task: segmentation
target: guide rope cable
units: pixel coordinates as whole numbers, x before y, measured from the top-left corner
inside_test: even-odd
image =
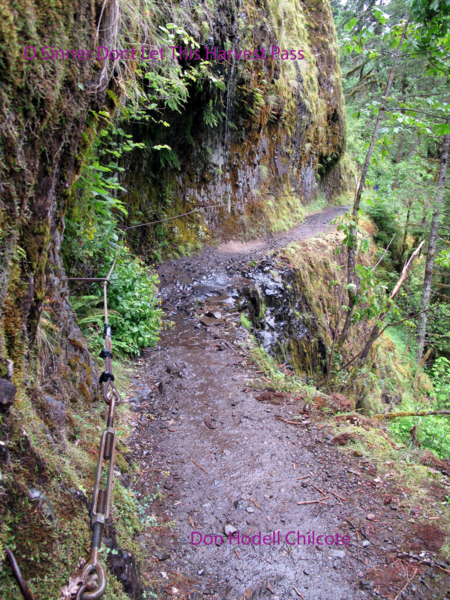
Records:
[[[117,248],[111,268],[106,277],[84,278],[68,278],[69,281],[83,281],[103,284],[104,325],[105,347],[99,355],[105,362],[105,369],[98,380],[103,384],[103,399],[109,407],[106,425],[100,440],[100,446],[94,483],[92,503],[90,511],[92,534],[90,557],[83,566],[77,578],[79,587],[77,591],[75,600],[97,600],[106,592],[107,580],[106,570],[100,561],[99,556],[105,524],[109,516],[114,473],[116,438],[114,426],[115,408],[121,401],[120,395],[114,383],[115,379],[113,374],[112,361],[113,357],[112,348],[111,328],[108,321],[107,291],[124,239],[125,235],[128,230],[155,224],[192,214],[203,208],[213,208],[226,207],[230,208],[229,204],[207,206],[202,205],[189,212],[160,220],[126,227],[122,231],[122,239]],[[17,562],[10,548],[5,548],[6,553],[24,600],[35,600],[35,597],[24,580]],[[106,470],[106,485],[102,487],[102,478]],[[91,576],[95,573],[97,577],[96,583]]]

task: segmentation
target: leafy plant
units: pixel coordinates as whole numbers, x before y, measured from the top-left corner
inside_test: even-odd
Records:
[[[110,279],[111,283],[107,290],[108,297],[109,319],[111,323],[113,332],[113,345],[121,351],[128,354],[138,355],[142,348],[155,345],[158,340],[158,333],[161,327],[161,319],[162,311],[159,307],[159,300],[157,294],[158,276],[153,270],[145,265],[139,258],[132,256],[127,247],[121,247],[115,269]],[[99,286],[92,295],[76,298],[73,302],[73,307],[79,318],[79,324],[86,334],[92,347],[96,349],[103,346],[103,337],[102,324],[104,319],[102,305],[103,301],[102,290]],[[112,258],[104,264],[102,276],[106,276],[112,262]]]
[[[252,325],[249,319],[242,313],[241,314],[241,324],[249,331],[251,331],[252,327]]]
[[[436,395],[437,404],[439,408],[446,409],[450,408],[450,360],[443,356],[440,356],[435,362],[431,370],[431,377]]]

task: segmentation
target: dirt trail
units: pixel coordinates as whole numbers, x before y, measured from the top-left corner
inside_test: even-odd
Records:
[[[230,243],[160,267],[163,304],[175,326],[163,333],[158,347],[144,354],[134,383],[136,392],[132,400],[136,427],[131,445],[143,471],[135,488],[140,492],[143,511],[156,516],[158,524],[140,537],[148,558],[148,577],[161,598],[270,599],[339,600],[375,597],[394,599],[413,574],[413,565],[398,558],[407,547],[408,518],[398,502],[385,507],[382,489],[376,483],[376,470],[367,461],[348,458],[331,443],[332,435],[317,417],[306,415],[301,426],[286,424],[304,406],[300,399],[284,398],[278,406],[257,400],[258,392],[245,383],[260,378],[244,347],[248,335],[233,304],[239,289],[248,282],[239,275],[242,266],[272,248],[281,247],[295,239],[304,239],[328,230],[329,222],[346,209],[335,206],[308,218],[306,224],[266,242]],[[407,598],[436,598],[421,570],[415,585],[408,586]],[[227,524],[239,530],[239,541],[224,534]],[[199,532],[209,543],[191,544],[192,532]],[[348,536],[349,545],[335,545],[336,536]],[[318,535],[335,537],[332,546],[325,543]],[[159,485],[162,497],[149,497]],[[247,546],[243,534],[254,538]],[[163,524],[173,522],[173,529]]]

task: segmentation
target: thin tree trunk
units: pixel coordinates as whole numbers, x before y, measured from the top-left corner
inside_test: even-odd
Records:
[[[395,164],[399,165],[402,160],[403,156],[403,149],[404,137],[401,131],[398,137],[398,145],[396,159]],[[407,86],[407,79],[406,75],[404,75],[401,86],[401,101],[404,102],[405,97],[405,93]],[[393,185],[393,189],[397,189],[399,186],[399,176],[397,171],[396,177]],[[405,113],[405,109],[401,108],[400,112],[403,114]]]
[[[433,271],[435,256],[442,200],[444,195],[444,186],[449,155],[450,141],[450,134],[446,134],[443,138],[443,147],[441,157],[439,174],[436,193],[434,212],[432,218],[429,238],[427,258],[425,268],[424,282],[421,301],[421,307],[422,311],[426,311],[430,303],[432,275]],[[417,357],[420,362],[423,354],[425,341],[427,318],[427,312],[422,312],[419,318],[417,338],[418,348]]]
[[[408,204],[407,216],[406,217],[405,228],[402,242],[401,251],[401,263],[403,267],[404,261],[404,256],[406,249],[406,245],[408,229],[410,218],[410,214],[412,202],[412,200],[410,200]]]
[[[372,418],[378,420],[390,419],[415,416],[423,417],[421,416],[442,415],[450,415],[450,410],[439,410],[437,411],[410,411],[394,412],[374,415]]]
[[[403,136],[400,132],[398,139],[398,145],[396,158],[395,162],[398,166],[402,160],[403,156]],[[397,172],[392,188],[395,189],[399,188],[399,176]]]
[[[397,49],[394,61],[380,108],[378,114],[370,145],[361,174],[361,178],[356,192],[352,214],[352,218],[355,223],[351,225],[347,252],[347,275],[349,304],[346,319],[341,333],[336,346],[339,351],[347,338],[351,323],[353,312],[357,302],[358,296],[356,273],[356,252],[357,246],[356,231],[356,227],[361,198],[365,183],[369,166],[387,102],[392,84],[400,53],[406,34],[409,22],[409,16],[408,14],[404,27],[398,48]]]
[[[400,289],[407,277],[410,269],[416,257],[420,254],[423,243],[423,240],[415,251],[414,251],[409,260],[405,265],[399,278],[390,295],[390,299],[394,300]],[[379,323],[388,315],[388,311],[381,314],[377,322],[374,326],[365,345],[358,362],[359,365],[366,359],[373,344],[378,338],[380,334],[379,329]]]

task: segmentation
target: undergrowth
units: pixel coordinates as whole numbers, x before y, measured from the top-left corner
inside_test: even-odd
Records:
[[[257,342],[252,334],[248,339],[246,346],[249,351],[252,359],[258,368],[264,375],[263,379],[264,383],[260,381],[252,381],[252,386],[258,388],[270,387],[277,391],[295,394],[303,394],[308,397],[312,397],[318,392],[315,388],[306,384],[303,380],[288,370],[283,370],[283,366],[276,363],[275,359],[266,352]]]
[[[389,425],[389,429],[397,439],[408,445],[412,446],[419,444],[424,448],[431,450],[439,459],[450,460],[450,415],[431,415],[423,417],[404,417],[396,419]],[[450,386],[449,382],[450,362],[444,357],[440,357],[422,378],[429,377],[429,385],[426,395],[417,393],[421,381],[416,377],[411,383],[411,387],[415,386],[415,393],[404,394],[402,401],[395,410],[400,411],[429,411],[448,410],[450,406]],[[414,426],[414,440],[410,432]]]
[[[160,302],[156,288],[159,282],[158,276],[152,268],[148,267],[137,257],[133,257],[127,247],[122,247],[117,255],[117,262],[107,291],[109,320],[112,326],[115,350],[123,354],[139,355],[142,348],[154,346],[158,340],[158,333],[161,327],[162,310],[158,307]],[[97,352],[103,347],[103,323],[104,319],[103,300],[103,288],[96,285],[89,296],[73,296],[72,305],[78,316],[78,323],[86,337],[92,351]],[[106,276],[110,268],[113,258],[111,254],[103,264],[99,276]]]
[[[99,440],[105,425],[106,409],[104,403],[96,403],[87,408],[81,400],[66,407],[66,425],[51,436],[38,401],[39,392],[36,387],[33,402],[21,392],[9,415],[8,438],[2,437],[1,449],[7,452],[11,467],[0,473],[0,487],[2,494],[6,491],[6,502],[1,508],[0,547],[9,546],[15,553],[24,577],[39,600],[55,600],[80,561],[88,559],[91,536],[87,506],[91,500]],[[111,522],[115,529],[118,544],[134,556],[139,564],[142,559],[142,549],[134,539],[140,528],[133,493],[116,477],[113,492],[111,510]],[[120,404],[116,411],[117,446],[116,451],[116,471],[133,478],[134,468],[127,459],[128,451],[124,443],[130,431],[128,420],[130,412],[126,404]],[[0,584],[3,598],[17,598],[19,592],[9,566],[3,561],[0,568]],[[119,389],[123,395],[130,381],[130,364],[114,361],[114,368]],[[105,600],[119,600],[127,598],[118,579],[109,576]],[[31,492],[37,489],[43,499],[40,503],[32,500]],[[104,546],[100,555],[102,563],[106,562],[109,552]]]
[[[353,438],[341,451],[352,457],[367,458],[377,469],[377,477],[375,481],[377,487],[392,484],[402,493],[400,505],[407,508],[422,506],[427,518],[441,529],[449,532],[450,524],[450,490],[446,479],[437,471],[419,463],[423,451],[409,444],[399,443],[395,444],[390,443],[380,427],[374,427],[369,424],[353,425],[346,423],[340,425],[333,421],[329,423],[333,428],[335,435],[349,433]],[[442,484],[441,498],[429,493],[431,488]],[[448,539],[441,551],[446,558],[450,557]],[[411,517],[408,522],[414,523],[415,519]],[[445,496],[445,486],[448,490],[448,496]]]

